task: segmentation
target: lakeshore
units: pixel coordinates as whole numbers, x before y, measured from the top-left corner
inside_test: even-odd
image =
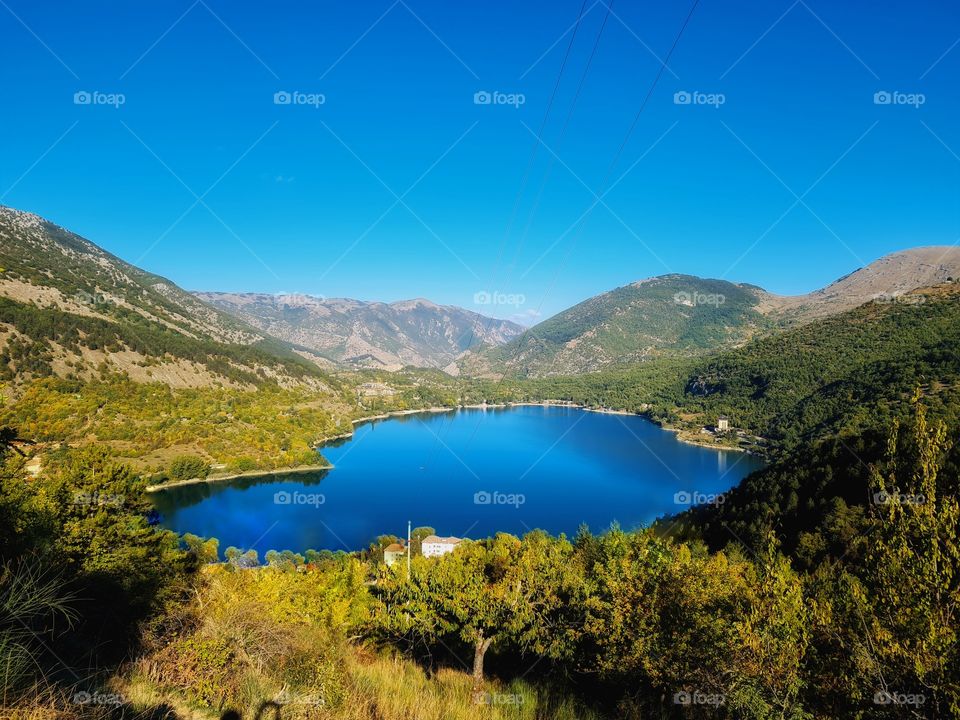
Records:
[[[438,534],[474,537],[505,532],[523,534],[536,527],[548,532],[574,534],[583,523],[600,532],[615,522],[630,529],[686,509],[683,495],[724,493],[751,471],[763,466],[763,460],[681,443],[643,416],[591,411],[556,403],[527,403],[511,407],[436,411],[391,421],[358,423],[354,439],[326,445],[321,452],[337,468],[329,473],[273,475],[260,480],[185,487],[151,495],[166,528],[219,539],[222,544],[240,547],[270,529],[264,549],[363,549],[380,534],[405,534],[407,522],[435,528]]]
[[[617,409],[592,407],[568,401],[554,401],[548,400],[499,403],[479,403],[450,406],[434,406],[426,408],[407,409],[380,413],[350,420],[354,428],[370,422],[423,414],[432,415],[453,412],[462,409],[504,409],[526,407],[569,408],[597,414],[636,417],[645,417],[643,413]],[[258,470],[174,481],[146,486],[146,492],[151,493],[178,487],[202,483],[216,483],[245,478],[255,478],[281,474],[292,474],[334,469],[334,465],[329,462],[311,465]],[[676,435],[677,440],[686,444],[719,451],[741,452],[754,455],[751,450],[738,446],[723,445],[698,438],[688,430],[668,426],[649,420],[662,429]],[[356,432],[350,431],[318,439],[313,447],[319,451],[327,444],[352,438]]]
[[[315,464],[276,468],[267,470],[257,470],[219,475],[212,475],[205,478],[194,478],[169,482],[146,486],[145,492],[152,493],[179,487],[205,483],[217,483],[246,478],[255,478],[281,474],[286,475],[313,472],[333,469],[334,465],[330,463],[319,463]]]

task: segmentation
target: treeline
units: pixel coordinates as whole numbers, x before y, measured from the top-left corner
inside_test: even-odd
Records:
[[[910,302],[872,302],[851,311],[754,341],[738,349],[722,352],[708,358],[658,359],[636,365],[572,377],[523,380],[509,377],[490,386],[500,397],[568,400],[588,405],[610,407],[646,413],[654,419],[677,427],[693,429],[714,424],[719,416],[729,416],[732,425],[771,440],[775,450],[793,450],[831,435],[854,435],[886,425],[904,413],[915,387],[923,388],[925,402],[940,416],[956,422],[960,405],[960,288],[952,285],[934,289]]]

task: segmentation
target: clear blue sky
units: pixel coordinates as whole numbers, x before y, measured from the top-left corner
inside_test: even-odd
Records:
[[[609,179],[607,170],[691,3],[616,2],[566,132],[560,132],[608,5],[588,1],[544,134],[527,183],[523,176],[582,0],[519,3],[422,0],[343,2],[176,0],[154,3],[3,0],[0,4],[0,69],[5,96],[0,121],[0,203],[45,215],[128,260],[191,289],[307,293],[388,301],[419,296],[500,315],[549,315],[590,295],[651,275],[679,272],[753,282],[783,294],[809,291],[886,253],[909,246],[955,243],[960,237],[960,43],[960,11],[954,3],[847,0],[702,0]],[[524,296],[524,305],[475,306],[474,295],[482,290]],[[524,94],[523,105],[474,104],[477,91]],[[79,104],[73,99],[76,92],[122,93],[123,105]],[[323,105],[273,103],[278,91],[324,95]],[[723,105],[674,103],[675,92],[723,94]],[[568,230],[606,188],[633,164],[633,169],[590,212],[582,229]],[[883,91],[922,95],[922,106],[901,95],[890,104],[875,104],[874,94]],[[519,208],[510,233],[507,224],[519,192]]]

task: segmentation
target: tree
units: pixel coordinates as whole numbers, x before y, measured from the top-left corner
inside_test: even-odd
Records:
[[[574,572],[573,547],[565,540],[553,540],[540,533],[532,533],[522,540],[502,533],[490,540],[463,543],[453,553],[435,559],[415,558],[409,583],[403,575],[382,570],[374,590],[379,602],[375,610],[375,625],[381,635],[403,639],[411,647],[460,640],[472,650],[473,690],[480,694],[484,681],[484,663],[487,652],[496,642],[551,657],[568,657],[572,651],[578,623],[569,621],[568,612],[577,605],[569,599],[578,597],[579,575]]]
[[[183,540],[187,547],[196,557],[201,564],[219,563],[219,540],[215,538],[205,539],[186,532],[183,536]]]
[[[23,452],[17,446],[22,444],[32,445],[33,442],[20,436],[18,432],[12,427],[0,427],[0,460],[3,460],[11,451],[22,456]]]
[[[960,486],[956,473],[942,473],[947,450],[946,427],[941,421],[930,422],[918,393],[914,398],[913,431],[902,435],[900,425],[896,422],[890,436],[886,463],[874,472],[874,508],[876,523],[866,554],[866,571],[855,589],[861,601],[868,646],[864,648],[873,661],[872,678],[880,693],[927,693],[935,716],[960,714],[960,652],[957,645],[960,605]]]
[[[181,481],[195,479],[204,479],[210,474],[210,466],[200,458],[192,456],[179,456],[172,461],[168,473],[171,479],[175,481]]]
[[[427,526],[419,526],[421,527],[414,528],[411,533],[411,550],[412,554],[418,555],[422,553],[422,542],[425,537],[436,534],[436,530],[434,528]]]

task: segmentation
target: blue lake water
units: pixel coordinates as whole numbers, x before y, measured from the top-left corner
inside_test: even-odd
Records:
[[[616,521],[627,530],[685,509],[690,501],[726,491],[764,463],[758,458],[738,452],[712,450],[679,442],[675,435],[638,416],[601,414],[572,408],[527,406],[504,409],[465,409],[447,413],[404,416],[358,426],[352,438],[324,448],[322,452],[335,466],[333,470],[185,486],[152,495],[166,528],[219,539],[221,550],[231,545],[265,554],[265,550],[362,549],[379,534],[405,535],[408,519],[416,526],[434,526],[438,534],[480,538],[502,531],[520,535],[534,528],[571,535],[583,524],[600,533]]]

